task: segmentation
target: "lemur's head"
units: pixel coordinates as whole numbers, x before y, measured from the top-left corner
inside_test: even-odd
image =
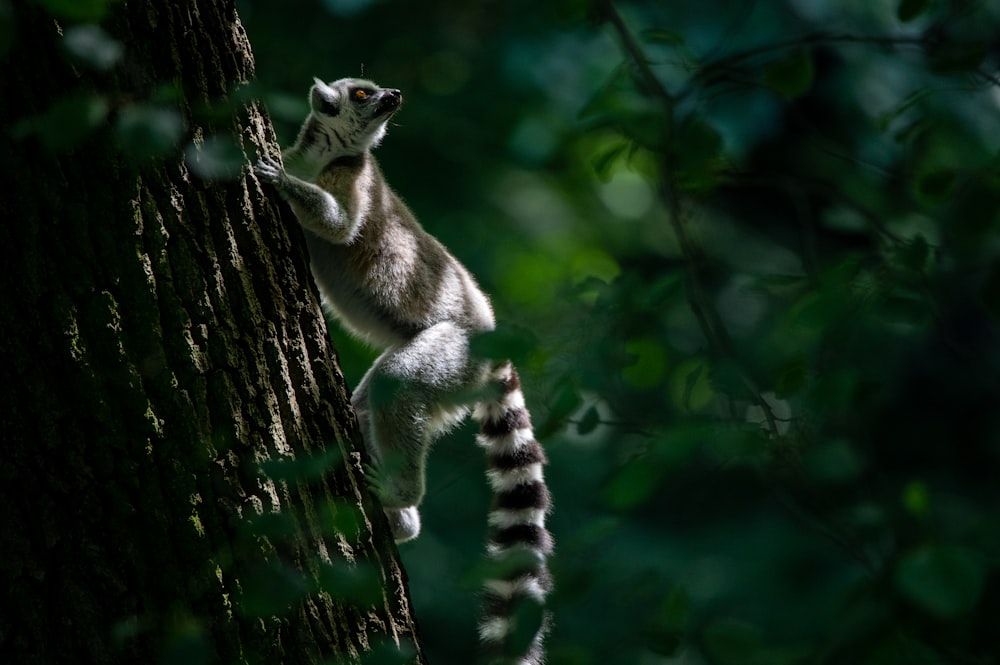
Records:
[[[310,117],[306,124],[311,135],[305,139],[315,144],[326,142],[332,157],[360,154],[379,143],[386,131],[387,122],[403,101],[399,90],[381,88],[369,80],[344,78],[328,84],[316,78],[309,96],[311,111]]]

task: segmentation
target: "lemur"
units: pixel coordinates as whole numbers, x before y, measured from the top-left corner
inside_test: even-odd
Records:
[[[309,93],[310,111],[293,146],[282,151],[282,164],[266,156],[254,168],[260,180],[272,184],[292,208],[305,233],[313,275],[325,304],[349,331],[384,350],[360,382],[352,398],[371,463],[367,470],[370,485],[380,500],[397,543],[417,537],[421,527],[417,507],[425,494],[425,465],[432,441],[471,412],[480,425],[477,443],[486,450],[488,482],[495,496],[489,515],[487,555],[503,573],[484,582],[480,638],[494,662],[515,665],[536,665],[542,662],[541,642],[548,620],[546,616],[525,653],[510,653],[514,611],[524,600],[542,605],[552,585],[546,563],[554,543],[544,524],[551,500],[542,473],[546,458],[534,435],[517,374],[511,363],[486,360],[470,354],[470,337],[495,329],[492,305],[469,272],[440,242],[427,233],[387,183],[371,152],[385,136],[387,123],[403,102],[400,90],[381,88],[368,80],[344,78],[327,84],[317,78]]]

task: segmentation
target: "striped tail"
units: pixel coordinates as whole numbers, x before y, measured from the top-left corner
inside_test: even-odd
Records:
[[[483,614],[478,633],[492,665],[539,665],[543,662],[542,641],[549,622],[547,613],[543,608],[545,598],[552,586],[546,560],[553,550],[553,539],[545,527],[545,518],[550,508],[550,495],[544,481],[542,467],[547,462],[542,448],[535,439],[517,373],[508,361],[493,372],[493,380],[499,390],[498,395],[479,404],[474,411],[474,418],[481,423],[477,443],[486,450],[488,465],[487,476],[495,498],[489,516],[489,539],[487,550],[490,568],[483,592]]]

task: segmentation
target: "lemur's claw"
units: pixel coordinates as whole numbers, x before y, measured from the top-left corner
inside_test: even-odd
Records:
[[[385,491],[387,488],[384,475],[376,464],[370,462],[363,465],[365,472],[365,480],[369,488],[379,497],[385,496]]]
[[[271,184],[275,184],[280,180],[283,173],[283,167],[275,160],[269,156],[263,156],[257,163],[254,168],[254,172],[261,181]]]

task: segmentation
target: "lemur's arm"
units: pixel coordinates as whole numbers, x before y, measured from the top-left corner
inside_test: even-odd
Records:
[[[274,185],[284,199],[289,202],[299,221],[306,228],[334,244],[343,244],[351,238],[357,224],[346,209],[329,193],[317,185],[306,182],[286,172],[282,165],[268,155],[258,161],[254,169],[258,177],[263,181]]]

